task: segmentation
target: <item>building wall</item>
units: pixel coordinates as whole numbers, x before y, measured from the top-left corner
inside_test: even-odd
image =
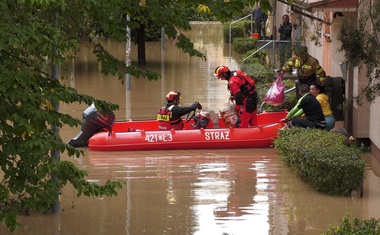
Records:
[[[355,102],[353,105],[353,133],[354,137],[359,138],[369,138],[370,120],[370,105],[368,101],[367,102],[363,96],[362,102],[360,105]],[[366,68],[354,68],[353,85],[353,95],[354,97],[359,95],[364,87],[367,86],[368,80],[366,76]]]
[[[320,8],[313,8],[311,12],[305,12],[315,17],[329,20],[333,24],[330,26],[324,26],[320,30],[308,19],[304,17],[310,32],[316,32],[320,31],[319,39],[320,45],[315,45],[315,42],[307,38],[305,44],[308,48],[310,54],[319,60],[320,63],[325,70],[327,75],[333,77],[341,77],[346,78],[345,83],[345,97],[346,103],[354,96],[359,95],[361,91],[367,84],[368,80],[365,68],[353,68],[347,63],[347,72],[342,71],[341,63],[345,61],[345,57],[344,52],[338,52],[341,44],[337,38],[339,34],[341,24],[345,18],[356,19],[359,13],[355,8],[348,9],[336,6],[329,9],[324,9],[322,13]],[[371,143],[371,151],[380,162],[380,121],[378,121],[380,114],[380,96],[372,104],[364,100],[360,105],[356,104],[346,107],[344,122],[349,135],[353,135],[356,139],[369,139]],[[276,19],[276,31],[282,22],[281,17],[289,12],[289,6],[278,3],[276,9],[274,16]],[[334,19],[334,13],[339,11],[345,15],[343,16],[337,15]],[[370,4],[360,4],[361,7],[370,7]],[[326,32],[330,35],[329,39],[322,35]],[[374,0],[368,0],[369,3]]]
[[[380,97],[377,97],[374,102],[370,104],[370,109],[369,118],[370,116],[369,126],[371,127],[369,130],[369,138],[370,138],[373,145],[379,150],[380,148],[380,123],[379,119],[380,115]],[[373,153],[375,150],[376,149],[373,149]],[[380,153],[379,155],[379,160],[380,158]]]
[[[326,61],[323,65],[328,64],[330,64],[330,70],[328,74],[333,77],[344,77],[341,68],[341,63],[345,61],[345,57],[343,52],[339,52],[338,48],[339,49],[341,45],[341,43],[338,39],[337,40],[340,29],[340,27],[342,23],[344,18],[342,17],[337,17],[335,18],[331,17],[332,23],[332,25],[330,31],[331,38],[330,47],[331,60]],[[334,12],[330,12],[331,16]]]
[[[327,75],[334,77],[341,77],[346,78],[345,83],[345,97],[346,101],[360,94],[361,90],[367,85],[368,80],[365,68],[353,68],[347,65],[348,73],[343,72],[340,64],[345,61],[345,57],[344,52],[338,52],[341,44],[337,38],[339,34],[341,24],[345,18],[353,19],[357,18],[358,12],[353,10],[349,11],[345,11],[345,9],[333,8],[335,9],[325,9],[322,13],[319,8],[307,13],[319,18],[327,19],[333,24],[330,26],[324,26],[320,30],[308,19],[304,17],[310,32],[314,32],[321,31],[319,38],[321,45],[317,45],[309,39],[306,39],[305,45],[307,46],[310,54],[319,60]],[[371,142],[372,153],[380,159],[380,122],[377,120],[380,115],[380,98],[377,98],[372,104],[364,100],[360,105],[355,103],[347,109],[345,117],[345,123],[349,125],[350,134],[356,138],[363,139],[369,138]],[[282,22],[281,18],[283,14],[287,14],[290,8],[285,4],[278,4],[276,10],[275,16],[277,20],[276,27],[276,31]],[[336,11],[344,12],[344,16],[339,16],[333,17]],[[323,33],[328,33],[330,38],[323,36]]]
[[[375,122],[370,123],[370,115],[371,111],[370,108],[370,104],[362,95],[362,102],[360,105],[354,102],[353,109],[353,133],[354,137],[359,138],[370,138],[370,129],[375,128]],[[363,88],[365,88],[368,84],[368,79],[366,74],[368,69],[364,65],[359,68],[355,68],[353,76],[354,81],[353,86],[353,95],[356,96],[360,95]],[[358,15],[359,19],[361,15],[361,12],[365,12],[369,11],[370,5],[368,4],[360,4],[360,5],[356,14]],[[367,26],[370,27],[370,25]]]
[[[317,46],[313,46],[313,42],[308,42],[309,48],[311,46],[310,53],[318,59],[328,75],[334,77],[344,77],[342,71],[340,64],[345,61],[344,53],[339,51],[341,44],[337,38],[339,34],[340,27],[345,17],[356,18],[356,12],[344,12],[345,16],[333,18],[333,11],[324,10],[325,20],[332,22],[332,26],[324,26],[320,39],[321,44],[322,42],[322,49]],[[345,119],[352,119],[352,128],[354,137],[359,138],[369,138],[370,122],[370,106],[368,102],[365,101],[360,105],[354,103],[353,108],[352,117],[345,117]],[[346,82],[345,80],[346,89],[352,89],[353,92],[353,96],[357,96],[366,85],[368,80],[365,75],[365,68],[361,69],[355,68],[352,76]],[[330,33],[330,41],[322,34],[325,33]],[[380,122],[376,124],[374,120],[370,125],[380,126]],[[312,13],[319,16],[322,14],[316,11]],[[353,98],[347,96],[348,92],[346,92],[346,100]],[[374,142],[380,142],[380,137],[379,140]]]
[[[369,137],[371,141],[371,151],[374,156],[380,161],[380,123],[379,119],[380,111],[380,97],[377,97],[372,103],[368,105],[369,107],[369,114],[368,112],[369,120]],[[379,3],[379,0],[369,0],[367,1],[373,3],[371,4]],[[371,7],[370,4],[366,3],[368,4],[363,4],[367,7]]]

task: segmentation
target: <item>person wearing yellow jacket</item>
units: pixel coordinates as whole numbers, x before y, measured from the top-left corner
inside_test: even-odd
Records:
[[[280,121],[287,122],[285,123],[291,122],[292,126],[297,126],[307,128],[312,128],[325,129],[326,123],[320,103],[317,100],[310,92],[310,87],[306,84],[302,84],[300,87],[300,93],[301,97],[298,101],[296,105],[291,109],[285,118]],[[302,115],[305,115],[305,118],[301,118]]]
[[[281,71],[280,70],[280,75],[283,75],[284,73],[292,70],[292,68],[296,68],[297,72],[298,80],[300,85],[305,84],[310,85],[318,81],[317,76],[319,77],[319,81],[323,85],[326,79],[326,74],[324,70],[317,59],[308,54],[308,50],[306,46],[299,46],[295,51],[294,55],[284,64]]]
[[[326,122],[326,126],[325,128],[326,130],[330,130],[334,128],[335,126],[335,121],[336,121],[333,115],[333,113],[331,109],[329,104],[329,100],[328,96],[324,93],[324,89],[323,88],[319,83],[315,83],[310,86],[310,93],[314,96],[315,96],[318,101],[321,105],[323,113],[325,117]]]

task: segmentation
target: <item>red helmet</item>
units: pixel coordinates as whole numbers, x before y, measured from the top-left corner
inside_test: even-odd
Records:
[[[181,97],[180,98],[181,93],[178,91],[170,91],[166,96],[166,100],[169,101],[179,100]]]
[[[219,66],[215,69],[214,76],[218,79],[222,79],[222,77],[226,77],[227,73],[230,71],[228,67],[223,65],[224,66]]]

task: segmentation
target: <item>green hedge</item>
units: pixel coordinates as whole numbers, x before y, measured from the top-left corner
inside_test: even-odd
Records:
[[[266,66],[266,67],[270,67],[270,64],[269,57],[266,50],[263,50],[257,51],[258,49],[255,45],[255,48],[247,51],[243,51],[243,58],[247,58],[246,59],[244,62],[244,64],[256,63],[260,63]],[[255,41],[255,44],[257,44],[257,39],[252,39],[250,40]],[[272,72],[273,75],[273,69],[271,72]],[[254,53],[256,54],[253,54]]]
[[[349,215],[348,215],[342,219],[340,225],[335,227],[331,225],[327,232],[322,234],[325,235],[357,235],[361,234],[376,235],[380,235],[380,220],[372,218],[368,220],[361,220],[355,217],[352,224],[350,221]]]
[[[251,26],[251,21],[249,20],[243,20],[233,24],[231,27],[231,38],[232,42],[237,38],[250,38],[251,36],[250,31],[249,33]],[[225,43],[229,43],[229,32],[230,24],[233,22],[226,22],[228,23],[224,23],[223,28],[224,26],[224,41]]]
[[[258,109],[261,105],[267,92],[270,88],[275,79],[274,76],[273,70],[269,69],[263,65],[259,63],[254,63],[250,64],[242,64],[241,70],[245,72],[253,78],[254,78],[257,91],[259,99],[258,102]],[[285,94],[285,100],[284,104],[277,106],[272,106],[268,104],[264,104],[261,111],[269,111],[267,112],[276,111],[281,111],[286,109],[289,110],[296,104],[296,96],[295,91]],[[287,90],[294,87],[295,85],[294,81],[290,80],[282,80],[285,86],[285,90]]]
[[[285,95],[285,102],[282,104],[278,106],[273,106],[266,103],[263,105],[262,110],[267,112],[274,111],[291,110],[294,106],[296,103],[296,95],[295,91],[293,91],[286,94]],[[258,90],[259,97],[261,98],[261,102],[260,105],[264,100],[264,98],[267,92],[271,86],[273,81],[272,81],[265,84],[260,84]],[[285,86],[285,90],[287,90],[295,86],[295,85],[294,81],[290,80],[283,80],[283,82]]]
[[[363,182],[365,177],[364,162],[360,155],[360,149],[355,146],[347,146],[344,142],[346,137],[340,134],[332,132],[328,132],[323,130],[296,127],[289,129],[281,129],[279,136],[275,141],[275,147],[281,155],[282,159],[300,179],[307,183],[317,191],[331,195],[350,196],[353,191],[362,192]]]
[[[233,41],[232,46],[233,50],[240,54],[244,54],[249,51],[255,50],[257,49],[257,45],[256,47],[257,40],[252,38],[235,38]]]
[[[240,69],[250,75],[254,79],[257,84],[259,83],[262,84],[272,83],[273,81],[273,69],[272,71],[263,65],[259,63],[254,63],[250,64],[243,64]]]

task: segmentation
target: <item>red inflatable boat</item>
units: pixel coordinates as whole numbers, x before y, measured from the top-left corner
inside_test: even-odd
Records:
[[[115,122],[115,117],[112,112],[106,115],[100,112],[92,105],[84,111],[81,132],[74,138],[68,141],[68,144],[74,147],[83,147],[88,146],[90,150],[99,151],[125,151],[148,150],[200,149],[220,149],[243,148],[264,148],[271,147],[275,138],[277,137],[279,129],[284,126],[284,122],[279,121],[287,115],[287,111],[277,112],[265,112],[258,114],[258,121],[259,125],[255,127],[245,128],[226,127],[225,120],[221,117],[217,118],[216,124],[209,115],[200,113],[194,116],[186,122],[183,130],[177,130],[163,131],[158,129],[158,120],[132,121]]]
[[[72,139],[67,143],[75,147],[79,147],[88,146],[90,150],[99,151],[125,151],[148,150],[200,149],[220,149],[243,148],[264,148],[271,147],[275,138],[277,137],[279,129],[285,125],[280,120],[287,115],[287,111],[279,112],[265,112],[258,114],[258,121],[259,125],[257,127],[241,128],[226,127],[223,118],[216,117],[217,121],[215,124],[210,117],[201,113],[194,116],[191,121],[185,123],[184,130],[177,130],[163,131],[158,129],[158,120],[114,122],[114,115],[103,115],[92,106],[84,111],[83,118],[82,129],[76,138]],[[204,126],[199,126],[200,121],[203,121]]]

